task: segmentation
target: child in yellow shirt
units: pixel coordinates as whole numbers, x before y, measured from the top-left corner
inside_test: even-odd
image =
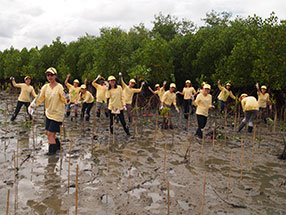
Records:
[[[16,118],[22,106],[24,105],[26,106],[30,121],[32,119],[30,114],[28,112],[28,108],[30,104],[30,99],[31,95],[36,98],[36,94],[34,89],[33,86],[30,85],[31,81],[31,77],[30,76],[26,76],[24,79],[25,83],[23,83],[17,84],[14,79],[14,77],[11,77],[12,83],[13,86],[21,89],[20,95],[19,95],[16,108],[14,113],[11,118],[11,121],[14,121]]]
[[[92,83],[92,84],[96,89],[96,103],[97,113],[96,113],[98,118],[100,118],[100,115],[101,109],[104,109],[106,117],[108,117],[107,100],[106,96],[107,88],[104,81],[104,78],[99,75],[98,76]],[[99,79],[100,79],[99,84],[98,84],[95,82]]]

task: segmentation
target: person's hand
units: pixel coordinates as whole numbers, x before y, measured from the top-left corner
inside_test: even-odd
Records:
[[[167,81],[164,81],[163,84],[164,87],[167,83]]]
[[[71,76],[69,72],[67,75],[67,78],[71,78],[69,77]]]
[[[176,90],[176,94],[179,94],[181,92],[177,91]]]
[[[215,108],[214,104],[213,106],[212,104],[210,107],[211,110],[214,110]]]
[[[192,95],[191,96],[192,101],[194,101],[195,97],[196,96]]]
[[[272,105],[269,105],[269,108],[271,112],[272,110]]]
[[[34,105],[30,104],[32,105],[29,105],[28,109],[28,113],[31,115],[33,115],[34,109]]]
[[[119,76],[122,76],[122,74],[123,73],[119,72]]]
[[[219,79],[218,82],[219,86],[221,83],[221,81]]]
[[[179,114],[180,111],[178,107],[176,107],[176,110]]]
[[[85,78],[84,81],[84,83],[87,83],[87,80],[89,79]]]
[[[142,87],[145,83],[144,80],[141,84]]]
[[[11,81],[15,79],[14,78],[12,75],[10,78]]]
[[[107,89],[109,88],[109,84],[106,80],[104,83]]]
[[[256,86],[257,89],[259,89],[259,83],[257,82],[255,86]]]
[[[126,112],[127,110],[127,108],[125,104],[123,107],[123,108]]]

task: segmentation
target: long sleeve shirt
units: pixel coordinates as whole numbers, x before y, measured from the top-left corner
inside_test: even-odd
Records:
[[[117,88],[113,88],[107,91],[106,94],[106,98],[109,99],[108,108],[110,110],[115,110],[120,109],[118,110],[123,110],[123,108],[126,104],[123,95],[123,91],[121,86],[117,86]]]
[[[229,96],[233,99],[235,100],[237,98],[233,95],[232,91],[226,89],[225,87],[219,86],[220,91],[221,91],[218,97],[219,100],[226,102]]]
[[[132,101],[134,93],[140,93],[142,90],[142,86],[138,89],[132,88],[127,85],[123,80],[121,80],[123,88],[123,93],[124,99],[126,104],[132,104]]]
[[[243,111],[259,110],[259,107],[258,102],[255,97],[251,96],[249,96],[247,97],[243,99],[242,99],[241,103]]]
[[[107,101],[106,94],[107,90],[106,86],[103,85],[103,86],[94,82],[92,84],[96,89],[96,101],[100,103],[107,103]]]
[[[93,103],[94,102],[94,98],[92,94],[88,91],[86,91],[83,95],[81,92],[80,96],[81,94],[81,99],[83,99],[83,103]]]
[[[266,105],[270,103],[270,97],[268,93],[262,94],[262,93],[258,91],[257,93],[258,97],[258,102],[259,108],[265,108],[268,106]]]
[[[35,96],[36,98],[36,94],[34,89],[33,86],[29,85],[28,85],[25,83],[21,83],[17,84],[14,79],[13,81],[12,79],[12,83],[14,87],[21,88],[21,91],[19,97],[18,96],[18,101],[25,102],[30,102],[30,98],[32,94],[34,98]]]
[[[184,96],[184,100],[190,100],[192,95],[196,94],[196,92],[194,88],[192,87],[184,87],[183,90],[183,92],[182,92]]]
[[[196,114],[201,115],[208,117],[208,112],[209,110],[212,106],[212,96],[209,94],[205,96],[201,93],[200,92],[197,97],[195,101],[194,100],[194,105],[198,106],[197,107],[196,112]]]
[[[62,85],[58,83],[54,88],[51,88],[49,83],[45,84],[42,88],[36,104],[38,106],[43,102],[45,101],[45,114],[47,118],[58,122],[62,122],[64,118],[65,110],[65,106],[66,100],[64,96],[64,89]]]
[[[176,105],[176,94],[173,92],[172,94],[169,90],[165,92],[162,98],[162,103],[167,105],[170,106],[173,104],[175,107]]]
[[[72,85],[68,83],[66,85],[69,91],[70,102],[75,103],[79,101],[80,97],[80,89],[82,88],[78,87],[75,87]]]

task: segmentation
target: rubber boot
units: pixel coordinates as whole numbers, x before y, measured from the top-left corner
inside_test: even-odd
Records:
[[[89,121],[90,117],[91,116],[86,116],[85,120],[88,121]]]
[[[66,117],[69,117],[70,115],[70,111],[66,112]]]
[[[10,120],[13,121],[16,119],[16,116],[13,114]]]
[[[106,110],[105,115],[107,119],[109,116],[108,112]]]
[[[61,148],[61,144],[58,138],[54,139],[56,140],[56,150],[60,150]]]
[[[248,126],[248,132],[251,133],[252,133],[253,127],[252,126]]]
[[[124,129],[127,135],[130,136],[129,127],[128,126],[124,126]]]
[[[243,130],[244,124],[242,123],[239,125],[238,132],[241,132],[242,128]]]
[[[100,111],[97,111],[96,114],[97,117],[100,118]]]
[[[55,144],[49,144],[49,147],[47,155],[52,155],[56,154],[57,149],[57,145]]]

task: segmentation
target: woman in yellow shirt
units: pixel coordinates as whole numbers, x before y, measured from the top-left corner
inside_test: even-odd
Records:
[[[80,99],[80,100],[84,100],[82,101],[81,118],[82,119],[84,119],[85,111],[87,115],[85,118],[86,121],[89,121],[90,117],[90,112],[94,104],[94,98],[92,94],[88,91],[87,92],[86,85],[84,84],[79,88],[81,88]]]
[[[113,76],[109,76],[108,79],[109,84],[108,89],[108,90],[106,93],[106,97],[108,100],[108,105],[110,120],[110,130],[112,134],[113,132],[113,122],[115,118],[116,115],[118,115],[121,123],[124,129],[124,130],[129,137],[130,134],[129,129],[127,125],[126,124],[124,117],[123,110],[126,110],[126,104],[123,95],[123,91],[121,87],[116,84],[116,78]]]
[[[244,118],[239,126],[238,131],[239,132],[243,129],[247,122],[248,122],[248,132],[251,133],[253,129],[254,124],[254,120],[258,114],[259,108],[258,102],[255,97],[251,96],[246,95],[248,94],[243,93],[240,97],[242,108],[244,112]]]
[[[55,68],[51,67],[46,70],[46,77],[49,83],[45,84],[42,88],[36,102],[36,106],[39,106],[43,102],[45,102],[45,126],[46,134],[48,138],[49,146],[48,155],[52,155],[56,153],[56,151],[60,149],[60,143],[56,135],[57,132],[60,132],[60,127],[63,121],[65,112],[65,105],[69,99],[66,99],[64,95],[64,89],[62,85],[56,81],[57,76],[57,72]],[[32,108],[34,107],[29,107]]]
[[[203,136],[203,130],[207,122],[207,120],[209,109],[213,109],[214,107],[212,104],[212,96],[209,94],[211,87],[209,84],[204,84],[203,88],[200,92],[196,98],[196,100],[195,101],[193,97],[193,104],[198,107],[197,108],[196,111],[198,127],[196,131],[195,136],[197,136],[200,138],[204,137]]]
[[[98,118],[100,118],[100,115],[101,109],[104,109],[106,117],[108,117],[107,100],[106,96],[107,88],[104,81],[104,78],[99,75],[98,76],[92,83],[92,84],[96,89],[96,103],[97,113],[96,113]],[[99,84],[98,84],[95,82],[99,79],[100,79]]]
[[[184,95],[184,115],[185,119],[188,119],[189,113],[191,108],[192,111],[192,99],[197,93],[195,89],[191,86],[191,82],[190,80],[186,80],[185,85],[185,87],[184,87],[182,92],[176,92],[182,95]]]
[[[221,92],[220,93],[218,97],[218,103],[220,107],[221,111],[221,113],[224,111],[225,105],[227,101],[228,97],[230,97],[234,100],[236,100],[236,97],[235,97],[230,89],[231,88],[231,84],[229,83],[226,84],[226,87],[223,87],[221,84],[220,79],[218,82],[218,87]]]
[[[148,87],[149,90],[154,94],[155,94],[159,96],[160,103],[162,100],[163,96],[165,92],[165,86],[167,82],[165,81],[164,80],[163,85],[161,88],[159,84],[156,84],[155,87],[156,90],[154,92],[151,87]]]
[[[121,73],[119,73],[123,89],[123,96],[126,104],[127,112],[129,123],[133,122],[132,121],[132,105],[133,97],[134,93],[140,93],[142,90],[144,83],[144,82],[141,83],[141,87],[139,89],[135,89],[134,87],[136,83],[137,82],[133,79],[131,79],[128,86],[123,80]]]
[[[35,96],[36,98],[36,94],[34,90],[33,86],[30,85],[31,81],[31,80],[30,76],[26,76],[24,79],[25,83],[23,83],[17,84],[14,79],[14,77],[9,78],[12,80],[12,84],[14,87],[21,88],[21,90],[20,94],[18,98],[17,105],[14,113],[11,118],[11,121],[14,121],[16,118],[22,106],[24,105],[26,106],[30,121],[32,119],[31,115],[28,112],[28,108],[30,104],[30,98],[32,94],[34,98]]]
[[[69,91],[70,102],[69,103],[67,106],[66,115],[68,118],[70,115],[70,114],[72,107],[74,108],[75,112],[75,117],[77,117],[78,116],[77,111],[78,113],[79,106],[78,102],[80,97],[79,96],[81,88],[79,86],[79,80],[75,79],[73,82],[73,85],[71,85],[68,81],[70,77],[70,73],[69,75],[68,73],[65,82],[65,84],[67,87]]]
[[[260,114],[262,119],[264,120],[265,124],[267,123],[268,113],[267,105],[271,110],[272,108],[270,100],[270,96],[267,92],[267,88],[264,84],[261,88],[261,90],[260,91],[259,85],[257,82],[256,86],[257,88],[258,102]]]

